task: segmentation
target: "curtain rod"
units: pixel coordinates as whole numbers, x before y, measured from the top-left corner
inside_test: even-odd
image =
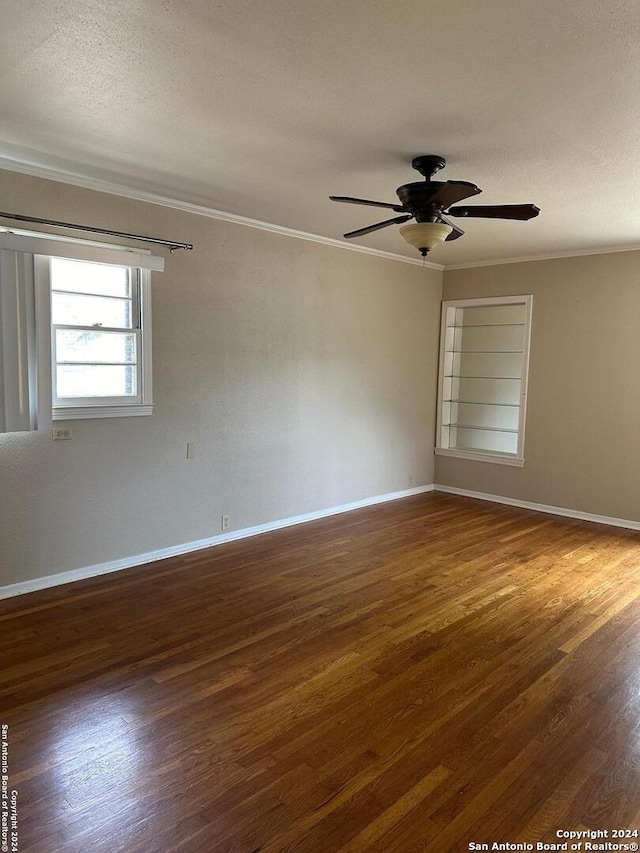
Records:
[[[171,253],[178,249],[193,250],[193,244],[166,240],[159,238],[143,236],[122,232],[86,226],[74,224],[41,218],[25,216],[11,213],[0,212],[0,218],[5,218],[25,222],[35,223],[54,226],[78,231],[82,231],[135,240],[169,246]]]

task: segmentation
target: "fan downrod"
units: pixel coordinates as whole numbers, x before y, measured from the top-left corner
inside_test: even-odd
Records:
[[[416,170],[429,182],[435,174],[446,166],[446,159],[439,155],[421,155],[414,158],[411,165]]]

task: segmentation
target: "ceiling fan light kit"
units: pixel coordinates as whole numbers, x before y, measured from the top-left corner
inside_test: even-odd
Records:
[[[443,223],[435,222],[427,222],[403,225],[399,230],[401,235],[408,244],[419,250],[423,257],[432,249],[437,245],[442,242],[451,234],[453,230],[452,226]]]
[[[390,209],[402,215],[343,234],[348,239],[361,236],[392,225],[405,223],[412,219],[416,220],[415,224],[405,225],[398,230],[406,242],[417,249],[425,258],[429,251],[442,242],[457,239],[465,233],[446,217],[497,218],[524,221],[535,217],[541,212],[535,204],[477,206],[452,206],[467,198],[480,193],[481,189],[474,184],[463,181],[434,181],[433,176],[447,164],[445,158],[438,155],[422,155],[413,159],[412,166],[425,178],[425,182],[413,182],[398,187],[396,191],[401,204],[388,203],[343,196],[330,196],[330,200],[340,202]]]

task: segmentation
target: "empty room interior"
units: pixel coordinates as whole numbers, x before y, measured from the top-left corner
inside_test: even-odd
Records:
[[[0,847],[21,853],[444,853],[473,850],[638,850],[640,826],[640,6],[627,0],[568,2],[505,0],[365,2],[150,0],[8,0],[2,7],[0,120]]]

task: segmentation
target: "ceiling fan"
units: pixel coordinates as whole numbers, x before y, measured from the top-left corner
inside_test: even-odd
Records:
[[[535,204],[451,206],[465,199],[480,193],[481,189],[474,184],[463,181],[433,181],[434,175],[447,165],[445,158],[438,155],[422,155],[413,159],[412,165],[426,180],[405,184],[396,189],[401,204],[388,203],[343,196],[331,196],[329,200],[390,209],[402,215],[373,224],[344,234],[347,239],[361,236],[392,225],[405,223],[414,218],[415,223],[401,227],[400,232],[406,242],[418,249],[423,257],[440,242],[455,240],[465,233],[449,220],[447,216],[478,218],[528,220],[535,217],[541,212]]]

